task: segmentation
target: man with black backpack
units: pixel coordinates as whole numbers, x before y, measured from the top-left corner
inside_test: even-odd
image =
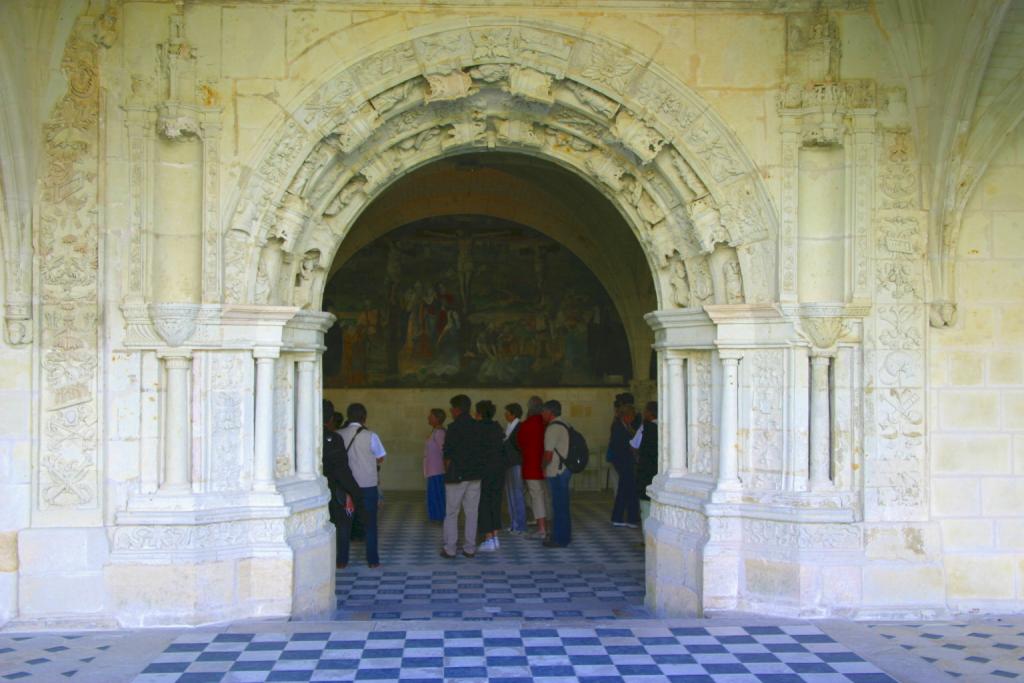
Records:
[[[552,527],[550,536],[543,542],[543,546],[556,548],[569,546],[571,539],[570,488],[572,472],[568,466],[573,430],[571,426],[561,418],[562,407],[558,400],[549,400],[543,404],[541,415],[545,424],[543,461],[545,475],[551,492],[552,508]]]
[[[347,567],[349,560],[349,541],[354,520],[358,517],[365,517],[362,492],[350,468],[346,446],[342,438],[335,430],[337,426],[333,404],[324,398],[323,405],[324,429],[323,434],[322,470],[330,488],[331,496],[329,503],[330,520],[336,527],[336,568],[341,569]]]

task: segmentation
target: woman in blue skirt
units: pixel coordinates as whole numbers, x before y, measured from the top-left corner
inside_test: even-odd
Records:
[[[446,433],[444,426],[446,415],[445,410],[434,408],[428,415],[428,422],[432,430],[425,443],[424,454],[423,471],[427,481],[427,507],[429,520],[436,522],[443,522],[446,515],[443,451]]]

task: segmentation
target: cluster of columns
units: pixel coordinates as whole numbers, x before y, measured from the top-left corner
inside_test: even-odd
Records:
[[[834,353],[816,349],[810,355],[809,485],[811,491],[824,491],[833,488],[832,457],[832,425],[830,368]],[[721,367],[721,384],[717,418],[719,439],[717,457],[716,491],[735,492],[743,489],[739,473],[740,463],[739,420],[739,372],[743,351],[734,349],[719,349],[718,356]],[[683,477],[688,474],[687,433],[688,429],[686,359],[681,351],[665,351],[662,400],[663,429],[667,430],[667,448],[664,453],[661,469],[671,478]]]
[[[164,468],[160,492],[172,494],[189,493],[191,489],[190,425],[191,421],[189,379],[192,366],[192,353],[185,351],[161,354],[165,373],[165,402],[163,434]],[[253,458],[253,491],[267,492],[276,491],[274,436],[274,405],[276,364],[280,359],[280,349],[275,347],[260,347],[252,350],[255,367],[255,396]],[[295,471],[298,479],[312,479],[317,476],[316,459],[317,412],[316,407],[316,353],[295,354],[289,361],[296,363],[296,394]]]

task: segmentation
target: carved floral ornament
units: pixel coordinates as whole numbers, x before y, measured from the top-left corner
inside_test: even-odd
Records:
[[[548,26],[490,24],[437,32],[381,50],[324,80],[269,136],[262,155],[234,200],[235,209],[224,236],[224,301],[232,303],[308,304],[319,299],[320,291],[296,291],[311,284],[301,271],[305,255],[316,249],[328,264],[349,224],[372,199],[399,175],[429,161],[464,151],[500,149],[544,157],[581,173],[620,208],[644,249],[655,273],[661,306],[701,305],[712,288],[707,258],[719,243],[741,248],[736,274],[744,282],[731,288],[750,302],[774,301],[774,238],[776,215],[756,169],[727,128],[699,97],[624,47]],[[429,49],[434,43],[451,46],[443,54]]]

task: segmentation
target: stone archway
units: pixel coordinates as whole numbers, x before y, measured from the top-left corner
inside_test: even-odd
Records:
[[[781,286],[795,278],[795,262],[776,263],[776,215],[756,168],[727,127],[698,95],[628,48],[572,29],[504,20],[474,20],[425,28],[329,75],[306,91],[268,134],[232,201],[223,239],[207,241],[204,254],[205,299],[230,305],[285,306],[319,310],[326,273],[342,240],[360,213],[397,178],[434,160],[471,151],[497,150],[536,156],[562,166],[589,182],[619,210],[642,248],[653,277],[658,309],[693,309],[716,304],[771,304]],[[668,550],[647,561],[648,603],[660,611],[700,611],[700,570],[673,561]],[[659,396],[672,410],[669,423],[684,424],[680,357],[659,351]],[[659,456],[669,478],[679,475],[683,430],[674,427]],[[674,503],[656,504],[652,530],[658,547],[685,525],[664,522]],[[703,400],[712,400],[710,355],[694,365]]]
[[[223,242],[223,301],[227,303],[294,304],[317,308],[324,278],[315,274],[327,268],[354,218],[397,177],[432,160],[471,150],[506,150],[539,156],[567,167],[592,183],[621,210],[642,246],[655,278],[659,308],[688,307],[714,303],[758,303],[776,300],[775,215],[754,166],[723,123],[701,98],[625,47],[567,29],[523,23],[480,20],[467,25],[434,27],[342,68],[314,86],[273,131],[239,191]]]

